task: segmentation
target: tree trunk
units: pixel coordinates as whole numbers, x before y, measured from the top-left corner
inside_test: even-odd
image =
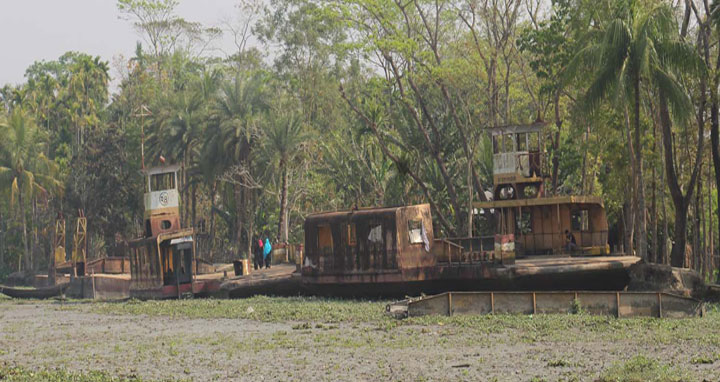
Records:
[[[191,224],[194,230],[196,227],[196,203],[197,199],[196,188],[197,187],[196,183],[193,183],[191,187]]]
[[[627,199],[623,205],[623,240],[624,252],[627,254],[631,254],[632,250],[634,235],[634,222],[631,204]]]
[[[716,201],[718,207],[716,211],[718,224],[717,229],[718,237],[720,240],[720,122],[718,114],[718,97],[716,91],[711,91],[712,106],[711,107],[711,147],[716,189],[717,190]],[[718,260],[716,264],[717,268],[717,282],[720,283],[720,260]],[[712,90],[717,89],[718,84],[714,80]],[[720,65],[720,51],[719,49],[718,58],[718,65]]]
[[[238,252],[235,256],[236,257],[240,255],[240,250],[242,247],[243,225],[243,214],[244,210],[243,195],[243,187],[240,185],[234,185],[235,191],[236,213],[236,225],[235,229],[236,235],[235,239],[236,243],[236,247]]]
[[[287,164],[284,158],[280,162],[280,166],[282,179],[281,192],[281,198],[280,205],[278,226],[277,241],[280,242],[286,243],[288,239],[288,235],[285,222],[287,218],[287,211],[286,213],[287,205],[288,183],[288,177]]]
[[[637,213],[636,208],[636,199],[637,195],[636,190],[636,170],[635,159],[630,122],[627,107],[624,108],[625,126],[627,145],[627,153],[630,164],[630,180],[628,184],[629,188],[625,199],[626,209],[626,236],[629,240],[625,248],[625,253],[634,254],[633,247],[637,230],[635,215]]]
[[[707,269],[707,275],[711,275],[714,270],[714,230],[713,225],[712,202],[712,197],[713,185],[710,165],[708,165],[707,184],[707,206],[705,210],[707,227],[706,234],[708,240],[707,245],[706,259]]]
[[[671,265],[675,267],[683,267],[686,242],[686,236],[687,218],[688,210],[699,172],[702,154],[704,131],[704,122],[701,114],[699,114],[698,123],[699,125],[697,149],[693,172],[687,187],[687,194],[683,195],[675,169],[673,156],[671,122],[666,98],[661,90],[660,95],[660,113],[661,125],[663,133],[663,140],[666,172],[667,176],[667,181],[675,209],[675,240],[671,254]],[[700,113],[702,113],[705,106],[701,100]]]
[[[683,203],[679,206],[676,202],[675,206],[676,210],[676,214],[674,228],[675,236],[670,257],[672,267],[685,267],[685,261],[686,238],[687,220],[687,213],[689,205]]]
[[[553,155],[552,160],[552,172],[551,176],[552,188],[553,195],[557,195],[558,182],[559,164],[559,148],[560,134],[562,126],[562,121],[560,117],[559,106],[559,92],[556,92],[554,99],[555,117],[555,123],[556,127],[555,136],[552,142]]]
[[[701,227],[701,214],[700,216],[701,209],[702,181],[702,164],[701,162],[697,185],[697,190],[695,194],[693,226],[693,255],[695,259],[695,271],[702,272],[703,263],[702,254],[701,241],[703,237]]]
[[[652,177],[652,232],[653,236],[652,247],[651,262],[660,263],[661,258],[658,252],[659,246],[658,218],[657,197],[657,178],[656,169],[657,165],[655,158],[657,158],[657,120],[654,114],[652,119],[653,123],[653,150]]]
[[[25,268],[29,269],[27,262],[28,262],[29,258],[29,252],[27,232],[27,225],[25,209],[24,201],[22,195],[22,189],[19,184],[18,201],[20,205],[20,210],[22,222],[22,231],[24,251],[24,256],[23,261],[18,261],[18,270],[21,270],[20,264],[25,261]]]
[[[0,267],[5,267],[5,229],[6,225],[5,223],[4,216],[0,211]]]
[[[212,186],[210,196],[211,200],[210,219],[210,224],[209,235],[208,237],[210,241],[209,254],[209,260],[212,261],[214,256],[215,244],[215,221],[216,215],[215,211],[216,207],[215,203],[216,197],[218,180],[214,180]]]
[[[637,244],[637,254],[642,260],[647,260],[647,224],[645,204],[644,191],[643,164],[642,154],[640,116],[640,79],[636,78],[634,82],[635,100],[634,111],[635,143],[636,187],[636,202],[635,215],[636,221],[635,225],[637,230],[636,240]]]
[[[582,196],[587,194],[586,189],[587,191],[586,183],[590,177],[587,176],[588,168],[588,160],[589,150],[588,150],[590,135],[590,129],[589,124],[587,124],[585,133],[583,137],[583,153],[582,166],[580,192]]]

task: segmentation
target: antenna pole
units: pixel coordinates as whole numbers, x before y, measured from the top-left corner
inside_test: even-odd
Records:
[[[141,117],[141,168],[145,170],[144,155],[144,142],[145,138],[144,133],[144,121],[146,116],[151,116],[152,114],[148,108],[143,104],[136,109],[135,117]]]

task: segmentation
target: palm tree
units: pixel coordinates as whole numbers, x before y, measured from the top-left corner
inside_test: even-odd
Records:
[[[616,17],[596,31],[588,32],[589,42],[576,56],[570,66],[569,73],[576,73],[581,65],[589,67],[595,74],[585,96],[585,102],[594,109],[602,99],[608,99],[628,113],[627,104],[632,105],[633,137],[627,134],[632,166],[635,202],[636,253],[643,259],[647,259],[647,222],[645,216],[645,204],[643,178],[641,107],[643,100],[643,86],[661,92],[673,108],[674,116],[679,120],[686,118],[691,114],[690,100],[677,80],[671,73],[673,69],[694,67],[696,54],[690,46],[680,41],[671,10],[666,4],[660,3],[650,8],[631,2],[629,6],[621,6]]]
[[[40,194],[62,190],[62,184],[55,176],[54,163],[46,158],[41,150],[43,140],[42,133],[33,120],[19,107],[14,107],[7,121],[0,123],[0,131],[3,138],[0,142],[0,187],[10,191],[11,197],[11,205],[18,207],[22,222],[22,232],[25,267],[28,269],[32,267],[27,235],[26,202]]]
[[[70,104],[69,110],[71,113],[70,117],[76,128],[76,149],[78,154],[85,140],[85,128],[99,125],[99,113],[107,101],[108,95],[107,87],[109,82],[109,70],[107,62],[101,61],[99,56],[93,57],[82,54],[77,57],[70,70],[71,74],[66,93],[76,101]]]
[[[259,132],[259,124],[262,116],[268,109],[267,77],[262,74],[257,74],[248,78],[237,76],[231,81],[225,82],[220,88],[214,103],[211,118],[212,122],[208,127],[207,139],[204,146],[203,160],[213,171],[215,175],[220,175],[234,167],[243,169],[248,175],[252,176],[253,162],[253,156]],[[250,211],[249,205],[255,190],[250,188],[248,183],[244,180],[232,184],[235,201],[235,239],[238,244],[242,244],[242,235],[245,230],[248,238],[245,243],[249,254],[251,244],[252,224],[254,217],[254,210]],[[214,214],[210,221],[213,226]]]
[[[289,167],[301,150],[301,146],[308,140],[308,135],[305,131],[305,126],[300,116],[293,112],[283,112],[280,110],[275,110],[269,119],[268,127],[266,132],[267,136],[266,147],[270,153],[276,157],[278,161],[278,171],[281,177],[280,206],[278,224],[277,240],[288,243],[288,213],[287,209],[288,199],[288,179]]]
[[[189,198],[188,198],[190,179],[189,174],[194,168],[197,163],[198,146],[206,121],[205,105],[201,89],[193,88],[186,90],[182,90],[169,94],[163,101],[157,113],[156,121],[159,125],[156,131],[148,135],[148,142],[154,150],[151,155],[156,156],[162,155],[175,162],[182,163],[181,183],[180,188],[184,202],[182,218],[184,225],[188,223]]]

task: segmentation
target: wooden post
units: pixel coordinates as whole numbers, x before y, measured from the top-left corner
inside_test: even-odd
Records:
[[[621,317],[620,306],[620,293],[618,292],[616,292],[616,297],[617,315],[616,313],[617,318],[619,318]]]
[[[448,292],[447,294],[448,310],[448,316],[452,316],[453,312],[452,305],[452,292]]]
[[[493,292],[490,292],[491,302],[491,314],[494,314],[495,312],[494,294]]]
[[[662,293],[660,292],[657,293],[658,305],[658,317],[661,318],[663,317],[662,297]]]
[[[533,315],[535,315],[537,311],[536,306],[536,294],[534,291],[532,294],[533,311]]]
[[[561,222],[560,213],[560,207],[559,202],[557,205],[556,203],[557,221],[558,233],[560,238],[559,245],[559,249],[558,253],[561,253],[562,251],[563,235]]]

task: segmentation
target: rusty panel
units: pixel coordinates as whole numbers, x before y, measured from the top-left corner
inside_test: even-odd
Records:
[[[615,293],[599,292],[595,293],[591,292],[585,292],[578,296],[578,299],[583,310],[591,314],[602,315],[617,315],[617,306],[616,295]]]
[[[590,229],[593,231],[608,231],[608,224],[605,212],[603,207],[598,205],[589,205],[589,219]]]
[[[163,233],[169,233],[176,232],[181,229],[181,227],[178,214],[162,214],[160,215],[154,215],[149,218],[150,222],[151,230],[151,236],[156,236]],[[169,222],[169,227],[162,229],[163,221]]]
[[[698,316],[703,314],[703,305],[701,301],[690,298],[663,293],[645,292],[449,292],[408,302],[403,301],[407,306],[409,316],[416,316],[432,314],[446,315],[455,314],[487,314],[493,312],[503,314],[517,314],[570,313],[572,304],[576,296],[583,310],[589,314],[604,315],[618,315],[618,301],[620,304],[619,317],[670,317],[677,318]]]
[[[635,317],[639,316],[650,317],[659,317],[658,302],[657,294],[637,293],[628,292],[617,295],[619,296],[619,306],[618,313],[619,317]]]
[[[452,314],[487,314],[492,313],[492,296],[490,292],[480,293],[470,293],[456,292],[451,294],[452,310]]]
[[[162,274],[155,237],[154,238],[131,242],[131,251],[130,262],[131,276],[130,289],[135,290],[152,289],[162,287]]]
[[[702,303],[698,301],[694,304],[688,302],[693,300],[683,297],[671,295],[665,293],[661,293],[658,301],[661,308],[662,317],[675,318],[681,318],[700,315],[703,315]]]
[[[536,293],[535,300],[536,308],[536,313],[541,314],[570,313],[573,302],[575,298],[575,293],[569,292],[560,292],[556,293]]]
[[[423,299],[413,302],[408,305],[408,314],[410,317],[428,315],[447,315],[449,312],[449,306],[448,293],[437,295],[423,298]]]
[[[494,293],[494,312],[497,314],[533,314],[533,300],[532,293],[520,292],[510,292],[508,293]]]
[[[425,251],[424,243],[410,243],[408,225],[411,220],[422,221],[429,244],[432,247],[434,240],[434,233],[432,223],[432,218],[428,204],[404,207],[397,210],[396,224],[397,228],[398,252],[398,261],[400,268],[412,268],[432,266],[437,263],[436,257],[429,251]]]

